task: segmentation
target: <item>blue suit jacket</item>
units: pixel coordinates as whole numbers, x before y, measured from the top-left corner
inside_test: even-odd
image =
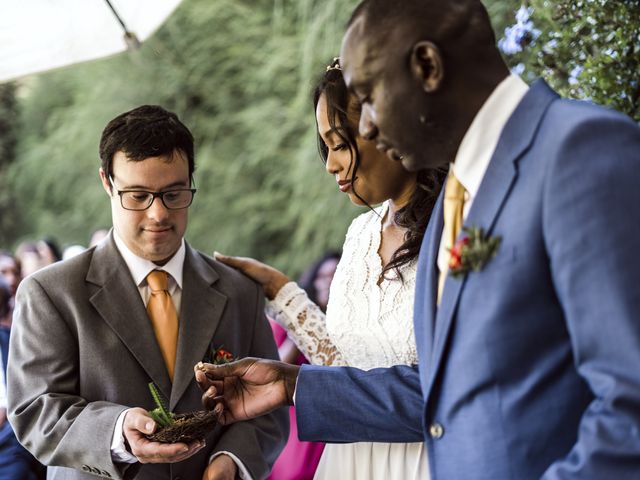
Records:
[[[497,255],[479,272],[473,272],[460,279],[447,278],[440,307],[436,308],[437,271],[435,263],[442,230],[442,198],[438,202],[426,234],[419,261],[415,311],[415,328],[420,368],[399,367],[364,372],[354,369],[306,367],[301,372],[296,393],[300,438],[330,441],[414,441],[425,438],[433,480],[640,479],[640,258],[636,244],[640,239],[640,128],[625,116],[590,104],[561,99],[540,80],[527,93],[506,125],[465,224],[481,228],[502,239]]]

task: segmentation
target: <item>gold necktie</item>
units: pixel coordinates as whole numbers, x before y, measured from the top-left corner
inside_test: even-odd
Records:
[[[463,219],[463,210],[466,191],[464,187],[457,179],[451,170],[449,173],[445,187],[443,210],[444,222],[443,235],[444,243],[447,253],[447,262],[445,268],[440,273],[438,287],[437,303],[440,304],[440,302],[448,269],[448,265],[449,251],[453,246],[458,235],[462,227]]]
[[[171,296],[168,291],[168,276],[165,271],[155,270],[147,275],[147,282],[151,292],[147,306],[147,310],[170,378],[172,382],[176,357],[178,332],[178,317]]]

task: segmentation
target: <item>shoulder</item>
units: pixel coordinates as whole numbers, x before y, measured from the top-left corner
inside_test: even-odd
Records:
[[[591,103],[592,102],[560,98],[550,104],[541,128],[545,134],[545,138],[550,140],[555,138],[560,143],[569,138],[573,140],[602,141],[610,141],[609,136],[619,130],[640,133],[640,128],[631,118],[615,110]],[[607,136],[603,135],[607,131]]]
[[[92,260],[95,249],[95,246],[78,255],[66,260],[56,262],[33,273],[21,281],[20,286],[24,289],[32,288],[37,284],[43,288],[64,289],[68,290],[71,286],[84,281]]]
[[[216,260],[212,257],[202,252],[192,249],[194,261],[204,267],[211,270],[217,278],[217,282],[227,288],[248,292],[254,291],[260,288],[259,284],[239,271],[231,267]]]

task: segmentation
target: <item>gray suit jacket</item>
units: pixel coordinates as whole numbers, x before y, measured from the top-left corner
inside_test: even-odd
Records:
[[[215,428],[206,438],[207,446],[188,460],[176,464],[134,465],[124,469],[111,461],[110,446],[117,417],[127,407],[154,408],[147,384],[153,380],[169,402],[171,410],[178,413],[202,409],[201,393],[194,380],[193,366],[204,358],[210,346],[223,347],[237,357],[251,356],[277,358],[277,349],[263,311],[263,292],[255,283],[239,273],[187,246],[184,268],[178,347],[174,383],[170,381],[143,303],[126,265],[111,239],[78,256],[40,271],[24,280],[18,290],[8,366],[9,396],[9,418],[21,443],[43,463],[49,465],[48,478],[59,479],[121,478],[152,479],[200,479],[212,453],[225,450],[238,456],[255,478],[264,478],[284,445],[288,430],[286,409],[249,422]]]

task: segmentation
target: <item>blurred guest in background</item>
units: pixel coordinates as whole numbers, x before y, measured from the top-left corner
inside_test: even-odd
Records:
[[[61,260],[62,256],[60,248],[56,240],[51,237],[46,237],[37,242],[37,247],[43,262],[43,266],[49,265]]]
[[[0,250],[0,277],[4,279],[10,289],[11,297],[9,301],[10,309],[13,310],[16,291],[21,279],[21,271],[20,264],[14,255],[7,250]],[[9,320],[11,317],[9,314]]]
[[[65,248],[62,255],[62,260],[66,260],[73,257],[78,255],[84,252],[86,249],[84,246],[76,244],[72,245],[70,245]]]
[[[15,255],[19,262],[21,269],[22,279],[37,271],[46,265],[41,255],[41,253],[36,242],[30,241],[22,241],[15,250]]]
[[[102,229],[95,230],[91,235],[89,243],[89,248],[90,248],[96,245],[102,241],[102,240],[108,236],[109,230],[107,229],[102,228]]]
[[[3,276],[0,276],[0,480],[37,480],[45,478],[45,468],[41,465],[19,444],[7,419],[6,369],[9,344],[9,326],[11,322],[12,309],[11,304],[15,292]],[[6,259],[5,252],[0,252],[0,259]]]

